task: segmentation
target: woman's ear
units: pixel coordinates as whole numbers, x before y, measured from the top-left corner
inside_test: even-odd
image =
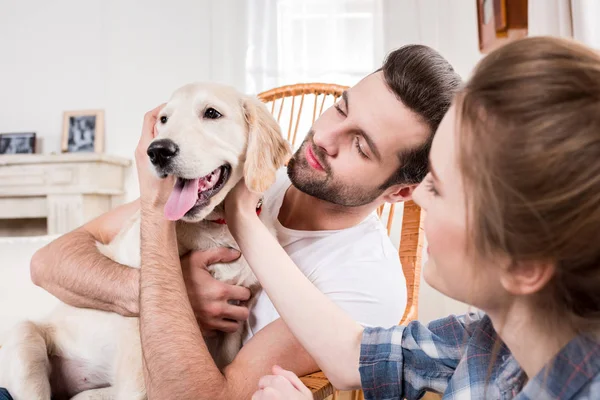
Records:
[[[262,193],[275,182],[276,171],[288,161],[291,155],[291,149],[287,141],[283,138],[279,125],[263,103],[255,97],[245,97],[244,102],[245,117],[248,125],[248,138],[244,168],[244,178],[247,186],[252,192]]]
[[[530,295],[539,292],[545,287],[555,274],[555,268],[553,263],[541,261],[523,261],[513,263],[510,267],[502,269],[500,273],[500,277],[501,283],[506,291],[513,295]]]
[[[397,184],[398,185],[393,185],[384,191],[383,196],[383,200],[388,203],[394,203],[407,201],[412,199],[412,195],[414,191],[418,185],[416,184],[407,185]]]

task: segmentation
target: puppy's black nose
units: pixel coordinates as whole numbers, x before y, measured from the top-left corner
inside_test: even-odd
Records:
[[[179,152],[179,148],[172,140],[168,139],[161,139],[151,143],[147,150],[147,153],[153,165],[163,168],[167,166],[171,162],[172,158],[176,156]]]

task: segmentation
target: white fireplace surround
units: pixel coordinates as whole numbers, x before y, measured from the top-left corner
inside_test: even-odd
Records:
[[[31,235],[26,226],[29,220],[46,219],[46,226],[40,231],[32,232],[39,235],[65,233],[108,211],[122,201],[124,193],[124,179],[125,171],[132,163],[128,160],[120,157],[91,153],[76,153],[55,155],[0,155],[0,223],[2,227],[0,236],[24,236]]]

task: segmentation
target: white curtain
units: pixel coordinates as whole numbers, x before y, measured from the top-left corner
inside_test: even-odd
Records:
[[[565,37],[570,37],[582,42],[589,46],[600,49],[600,1],[596,0],[529,0],[528,7],[528,36],[547,35]]]
[[[574,38],[596,49],[600,49],[600,1],[596,0],[572,0],[573,34]]]
[[[248,51],[246,59],[246,92],[255,93],[286,84],[317,81],[347,85],[352,85],[380,66],[383,57],[382,22],[382,0],[265,0],[249,0],[247,4],[248,10]]]
[[[573,31],[571,13],[571,4],[570,0],[528,0],[528,36],[534,36],[549,35],[563,37],[572,37]]]
[[[247,31],[246,78],[246,92],[256,94],[262,91],[278,86],[279,78],[278,53],[277,44],[278,40],[277,23],[277,6],[278,0],[248,0],[247,5],[248,18]]]

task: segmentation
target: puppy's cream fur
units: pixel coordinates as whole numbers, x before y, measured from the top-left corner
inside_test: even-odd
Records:
[[[189,84],[176,91],[159,115],[156,127],[157,139],[171,139],[179,146],[179,153],[173,160],[171,173],[182,178],[191,179],[204,176],[224,164],[232,166],[229,179],[206,207],[181,219],[177,224],[179,255],[186,254],[189,250],[237,246],[226,226],[209,221],[223,217],[222,200],[242,177],[250,189],[261,193],[274,182],[276,170],[286,162],[290,154],[289,146],[282,138],[278,125],[266,108],[258,99],[242,95],[229,87],[212,84]],[[146,398],[143,374],[138,319],[96,310],[75,308],[62,303],[54,312],[42,321],[22,323],[15,327],[0,350],[0,387],[6,387],[16,400],[49,400],[52,392],[56,398],[133,400]],[[102,253],[121,264],[140,268],[140,218],[137,212],[109,245],[96,245]],[[250,288],[252,293],[249,308],[253,305],[260,285],[242,256],[236,263],[211,265],[210,271],[216,279]],[[208,344],[218,366],[222,368],[231,362],[241,347],[244,333],[244,329],[232,334],[224,334]],[[224,116],[216,120],[203,119],[204,111],[210,107],[214,108]],[[159,116],[168,116],[168,122],[163,124]]]

